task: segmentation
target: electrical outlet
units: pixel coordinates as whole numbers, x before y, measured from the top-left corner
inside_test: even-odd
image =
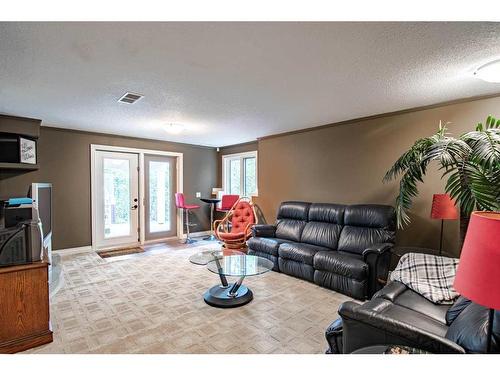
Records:
[[[197,198],[201,198],[201,192],[196,192],[196,196]]]

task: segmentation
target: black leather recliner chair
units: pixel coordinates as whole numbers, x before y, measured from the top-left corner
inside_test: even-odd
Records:
[[[395,212],[391,206],[368,204],[364,205],[346,205],[323,203],[293,202],[283,202],[280,207],[275,225],[256,225],[253,229],[253,236],[248,242],[248,254],[268,258],[274,262],[274,270],[313,282],[319,285],[361,300],[371,297],[382,286],[380,281],[386,279],[390,262],[391,252],[395,239]]]
[[[488,309],[461,297],[452,305],[441,305],[435,304],[398,282],[391,282],[374,295],[370,301],[360,304],[351,301],[343,303],[339,309],[340,318],[333,322],[326,331],[326,336],[329,346],[327,353],[351,353],[358,349],[373,345],[404,345],[421,349],[434,353],[484,353],[486,348],[488,321]],[[492,348],[493,352],[500,353],[500,311],[496,311],[494,317]]]

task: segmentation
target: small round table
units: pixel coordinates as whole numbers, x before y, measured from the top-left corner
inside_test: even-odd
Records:
[[[203,251],[195,254],[189,257],[189,261],[194,264],[199,265],[206,265],[212,261],[219,261],[223,256],[238,255],[245,255],[241,252],[236,250],[231,250],[222,248],[224,249],[218,250],[213,250]],[[217,287],[225,290],[229,288],[229,285],[225,276],[219,273],[220,284],[211,288],[211,289],[215,289]]]
[[[260,275],[271,270],[274,266],[273,262],[265,258],[245,254],[235,250],[221,249],[223,250],[207,251],[192,255],[189,259],[191,263],[202,265],[206,264],[209,271],[218,274],[220,279],[221,283],[212,287],[205,292],[204,299],[207,304],[214,307],[229,308],[242,306],[250,302],[253,298],[253,294],[251,290],[242,283],[246,276]],[[238,281],[234,283],[228,283],[227,278],[233,276],[239,277]]]
[[[256,256],[243,254],[241,255],[225,255],[210,262],[207,265],[208,270],[219,275],[221,277],[232,276],[239,277],[238,281],[232,284],[228,284],[226,288],[221,288],[217,286],[210,288],[204,295],[204,299],[206,303],[212,306],[226,308],[242,306],[250,302],[253,298],[253,293],[249,288],[242,284],[245,277],[259,275],[269,271],[273,268],[274,263],[268,259]]]
[[[194,264],[199,265],[206,265],[210,262],[219,259],[223,256],[238,255],[244,255],[244,253],[236,250],[222,249],[218,250],[210,250],[204,251],[194,254],[189,257],[189,261]]]
[[[214,234],[214,230],[213,225],[214,221],[213,220],[214,212],[217,202],[218,204],[221,200],[220,199],[212,198],[200,198],[200,200],[206,203],[210,204],[210,214],[211,234],[207,237],[203,239],[206,240],[212,241],[216,240],[216,238]]]

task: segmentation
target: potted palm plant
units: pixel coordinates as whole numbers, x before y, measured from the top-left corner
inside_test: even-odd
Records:
[[[411,222],[408,213],[412,205],[412,201],[418,194],[417,184],[423,181],[428,165],[435,160],[442,172],[442,178],[447,178],[445,190],[457,203],[460,209],[460,239],[462,245],[470,216],[473,210],[489,210],[496,211],[500,210],[500,121],[489,115],[484,125],[480,122],[474,131],[468,132],[457,138],[451,137],[447,132],[446,124],[440,122],[438,131],[433,136],[418,139],[409,150],[404,153],[387,172],[384,178],[384,182],[400,178],[398,195],[395,202],[398,227],[403,228]]]

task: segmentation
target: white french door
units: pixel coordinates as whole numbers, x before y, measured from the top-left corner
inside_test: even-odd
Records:
[[[93,200],[95,247],[103,248],[121,245],[127,245],[139,242],[139,154],[121,152],[95,151],[94,159]]]
[[[144,189],[145,197],[144,201],[145,221],[145,240],[153,240],[157,239],[177,236],[177,222],[176,224],[177,211],[175,206],[176,158],[170,156],[154,155],[144,155]]]
[[[182,211],[176,209],[174,196],[175,192],[182,192],[183,186],[183,153],[101,145],[91,145],[92,197],[92,246],[94,250],[116,247],[136,245],[182,235],[183,223]]]

